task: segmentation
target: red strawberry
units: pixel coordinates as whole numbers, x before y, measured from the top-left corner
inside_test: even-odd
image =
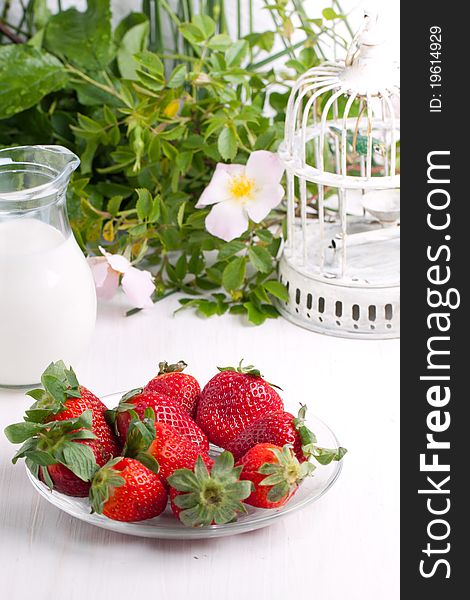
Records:
[[[147,409],[143,420],[133,420],[128,428],[126,443],[124,449],[124,454],[135,458],[153,470],[158,466],[158,473],[165,481],[175,470],[183,468],[193,469],[199,455],[208,468],[212,467],[213,461],[208,454],[202,454],[198,446],[167,424],[154,421],[155,416],[152,409]]]
[[[13,459],[13,464],[20,458],[25,458],[28,467],[35,477],[39,478],[52,489],[70,496],[87,496],[91,479],[98,468],[106,463],[107,458],[104,449],[91,431],[92,421],[92,410],[86,410],[79,418],[45,423],[37,423],[29,421],[8,426],[5,430],[6,437],[13,443],[24,443]]]
[[[58,492],[71,496],[78,497],[87,497],[90,489],[90,481],[84,481],[78,477],[71,470],[60,463],[57,463],[52,465],[39,467],[39,479]],[[103,466],[107,461],[107,456],[104,452],[102,446],[94,440],[77,440],[76,443],[86,445],[92,450],[96,463],[96,468]],[[52,486],[49,484],[52,480]]]
[[[297,418],[287,411],[278,411],[263,416],[249,425],[238,435],[227,444],[227,449],[233,453],[236,461],[251,448],[259,443],[270,443],[282,447],[287,444],[291,445],[299,461],[303,461],[314,455],[317,448],[315,435],[305,425],[305,417],[307,408],[304,404],[300,409]]]
[[[175,515],[183,524],[194,527],[224,524],[235,520],[239,512],[247,512],[242,502],[250,495],[252,487],[249,482],[240,480],[240,474],[241,468],[234,468],[233,454],[224,451],[218,456],[209,472],[201,457],[197,459],[194,470],[186,469],[180,469],[176,471],[169,477],[171,506]]]
[[[107,412],[108,419],[115,424],[120,439],[124,442],[131,421],[135,416],[142,419],[147,408],[153,409],[155,416],[155,420],[169,425],[178,432],[185,436],[198,446],[200,452],[206,455],[209,449],[209,444],[206,436],[199,427],[183,409],[167,396],[158,392],[143,391],[141,388],[124,395],[117,408]]]
[[[160,477],[138,461],[130,458],[119,457],[110,461],[96,473],[93,479],[89,495],[92,511],[102,514],[113,520],[128,522],[139,521],[154,518],[163,512],[166,506],[168,498],[165,487]]]
[[[196,421],[212,443],[224,448],[234,438],[250,424],[264,415],[277,411],[283,411],[283,401],[270,384],[263,379],[259,371],[252,366],[242,367],[241,361],[239,367],[235,369],[231,367],[219,368],[220,372],[209,381],[202,392],[197,411]]]
[[[315,468],[310,462],[299,463],[292,449],[287,444],[283,448],[267,443],[256,445],[247,452],[236,465],[242,468],[240,479],[253,482],[254,489],[245,502],[251,505],[262,508],[276,508],[284,505],[297,490],[303,479],[312,473]]]
[[[144,391],[156,391],[167,395],[186,410],[192,418],[194,418],[201,391],[200,385],[194,377],[188,374],[182,372],[187,366],[185,362],[179,361],[178,363],[169,365],[166,361],[159,363],[159,374],[154,378],[145,386]]]
[[[106,406],[91,392],[79,384],[72,368],[68,369],[62,361],[50,364],[42,375],[41,380],[44,389],[30,390],[27,394],[37,400],[26,413],[26,420],[45,423],[46,422],[67,420],[77,418],[86,410],[92,410],[92,424],[91,429],[105,452],[106,460],[118,454],[119,450],[113,431],[106,421],[105,416]]]

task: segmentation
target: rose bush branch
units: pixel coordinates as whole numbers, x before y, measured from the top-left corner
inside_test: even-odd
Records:
[[[89,0],[86,12],[71,9],[51,15],[42,2],[35,2],[31,10],[32,36],[27,44],[0,46],[0,76],[7,92],[0,96],[0,145],[59,143],[75,151],[81,158],[80,171],[73,177],[68,196],[68,209],[75,235],[85,254],[99,258],[104,276],[105,268],[100,246],[111,255],[122,255],[133,268],[153,272],[154,301],[176,291],[187,295],[181,306],[194,308],[203,315],[230,313],[246,315],[256,325],[278,314],[272,304],[273,298],[286,299],[286,290],[275,279],[276,259],[281,243],[280,235],[285,212],[282,203],[275,211],[252,218],[246,231],[239,227],[236,239],[223,239],[205,228],[213,208],[196,208],[196,204],[211,180],[218,163],[248,165],[250,154],[260,151],[274,152],[283,136],[283,126],[292,70],[300,73],[320,61],[315,40],[293,49],[296,58],[289,61],[291,76],[272,70],[269,57],[279,32],[251,32],[237,40],[227,35],[223,14],[189,14],[189,3],[181,2],[177,13],[166,3],[158,3],[170,17],[177,43],[170,61],[149,49],[156,45],[154,26],[143,13],[131,13],[112,30],[109,0]],[[273,195],[271,209],[278,204],[280,198]],[[324,18],[322,27],[329,28],[330,21]],[[124,280],[125,272],[111,280]],[[267,105],[275,115],[267,117]],[[257,56],[258,66],[250,59]]]

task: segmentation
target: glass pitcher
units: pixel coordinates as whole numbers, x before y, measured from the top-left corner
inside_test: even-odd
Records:
[[[0,150],[0,386],[20,386],[38,383],[42,372],[50,362],[62,359],[67,363],[74,364],[86,349],[94,329],[96,314],[96,296],[93,278],[86,260],[71,231],[66,209],[66,190],[72,173],[79,165],[78,157],[62,146],[25,146]]]

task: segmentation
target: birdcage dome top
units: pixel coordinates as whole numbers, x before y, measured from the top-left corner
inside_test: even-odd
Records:
[[[399,68],[389,58],[384,40],[384,36],[375,16],[366,13],[363,24],[351,43],[346,59],[342,62],[326,62],[309,70],[300,77],[294,86],[288,104],[285,128],[285,140],[279,149],[287,168],[296,170],[310,181],[330,186],[363,189],[370,186],[380,190],[400,186],[397,165],[397,145],[399,141]],[[333,160],[327,159],[328,149]],[[366,182],[374,180],[373,185]]]

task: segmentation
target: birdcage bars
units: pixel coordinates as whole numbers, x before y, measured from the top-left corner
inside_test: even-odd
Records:
[[[382,200],[400,187],[397,171],[397,145],[399,141],[399,123],[392,99],[400,94],[394,73],[381,71],[379,45],[371,42],[371,35],[365,40],[361,35],[371,29],[372,18],[367,14],[364,23],[356,37],[344,63],[325,63],[306,72],[295,84],[288,102],[284,142],[279,150],[287,172],[287,239],[280,265],[280,278],[291,288],[289,302],[278,306],[284,315],[306,327],[335,334],[368,337],[397,337],[399,330],[399,275],[396,258],[399,227],[393,222],[396,211],[383,212],[363,208],[361,216],[352,218],[348,213],[348,200],[353,192],[364,196],[373,190],[381,190]],[[368,251],[384,252],[386,276],[367,279],[363,273],[371,273],[370,265],[359,264]],[[325,205],[326,195],[336,189],[337,203],[337,220],[331,218],[331,209]],[[316,184],[316,219],[312,219],[312,209],[308,201],[308,184]],[[349,251],[355,255],[358,274],[348,268]],[[383,150],[381,158],[372,169],[378,146]],[[333,157],[329,164],[324,164],[327,149]],[[349,168],[358,165],[359,174],[351,174]],[[352,117],[353,105],[359,113]],[[346,318],[343,308],[349,311]],[[391,240],[393,247],[386,246]]]

